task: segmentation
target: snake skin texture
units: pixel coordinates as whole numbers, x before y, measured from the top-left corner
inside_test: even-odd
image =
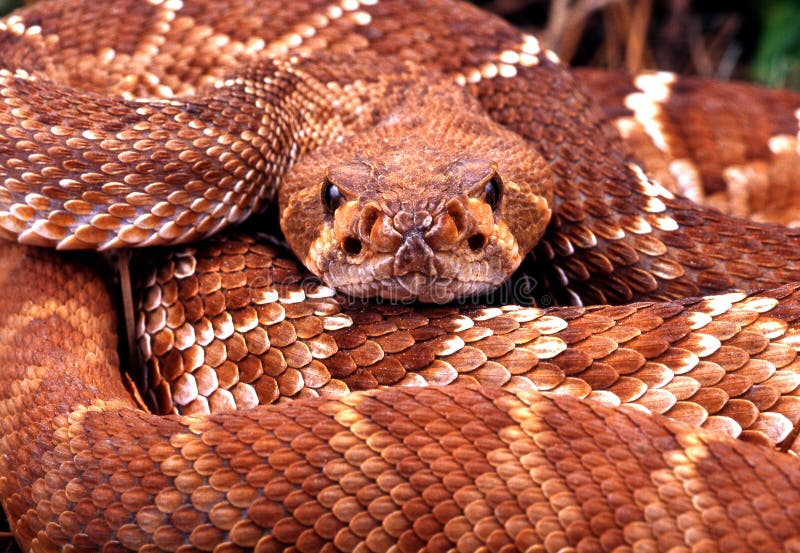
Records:
[[[689,550],[792,550],[798,546],[800,469],[795,459],[772,449],[625,408],[615,409],[570,397],[569,384],[547,397],[531,391],[505,392],[496,387],[407,387],[326,399],[305,399],[233,413],[196,417],[158,417],[139,410],[114,372],[117,354],[111,303],[101,279],[81,259],[70,264],[45,252],[10,248],[3,253],[2,360],[14,362],[3,384],[2,496],[23,548],[83,550],[197,551],[222,550],[293,551],[381,550],[432,551]],[[602,308],[590,314],[558,313],[608,328],[605,346],[670,310],[677,327],[721,310],[713,302],[637,308]],[[525,340],[541,332],[529,353],[555,359],[558,328],[566,339],[563,319],[542,313],[511,310],[508,314],[472,312],[477,328],[508,330],[516,320],[521,329],[507,333]],[[741,297],[717,318],[770,326],[782,313],[771,296]],[[557,365],[526,373],[537,383],[557,382],[560,372]],[[21,282],[34,269],[44,279],[32,293]],[[34,358],[29,347],[34,339],[49,353]],[[797,292],[788,287],[778,292],[790,306]],[[589,391],[578,378],[567,378],[576,390]],[[458,366],[459,353],[441,354]],[[374,322],[355,326],[368,333]],[[641,357],[634,348],[620,356]],[[472,320],[461,314],[456,324]]]
[[[700,206],[675,192],[769,219],[782,190],[796,189],[800,98],[790,93],[649,74],[631,80],[583,70],[573,77],[538,42],[474,8],[452,1],[227,2],[121,0],[109,3],[49,2],[0,22],[0,229],[11,241],[0,248],[0,498],[20,547],[27,551],[534,551],[800,551],[799,437],[800,232],[742,220]],[[528,300],[565,307],[469,306],[372,303],[343,297],[306,272],[271,240],[230,232],[182,249],[144,253],[136,331],[146,370],[141,377],[144,400],[163,417],[144,410],[121,377],[113,290],[100,261],[87,252],[59,255],[39,246],[96,250],[194,241],[242,220],[275,198],[277,184],[330,144],[370,129],[409,75],[450,83],[469,94],[493,121],[520,136],[545,163],[554,184],[551,221],[520,269]],[[746,93],[747,109],[731,110],[731,102]],[[295,230],[310,233],[317,223],[302,219]],[[732,195],[743,186],[751,193],[742,205]]]
[[[787,91],[771,91],[767,102],[758,101],[751,103],[743,99],[764,98],[764,91],[745,83],[721,83],[703,79],[681,77],[668,73],[645,73],[631,79],[623,75],[583,68],[575,71],[581,82],[590,88],[593,96],[604,108],[639,159],[644,160],[649,175],[653,175],[670,190],[728,213],[753,220],[769,221],[796,226],[800,218],[800,206],[796,199],[798,163],[798,122],[800,118],[795,94]]]
[[[800,410],[798,363],[794,327],[800,314],[796,285],[773,290],[767,295],[750,297],[742,293],[664,304],[644,303],[619,306],[547,310],[510,306],[485,308],[437,306],[424,309],[407,305],[340,305],[330,289],[313,280],[300,280],[301,268],[279,256],[281,252],[247,237],[230,236],[199,248],[175,252],[149,273],[138,326],[145,360],[149,358],[147,380],[139,387],[149,390],[147,401],[156,411],[195,414],[249,407],[288,398],[341,395],[351,391],[398,385],[468,385],[545,391],[591,399],[612,406],[626,404],[732,436],[796,452],[795,426]]]

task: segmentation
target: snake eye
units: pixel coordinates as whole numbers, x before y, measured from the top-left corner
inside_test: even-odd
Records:
[[[485,201],[491,208],[494,212],[499,203],[502,195],[502,181],[499,175],[495,172],[491,178],[486,183],[483,190],[483,196]]]
[[[326,177],[322,185],[322,201],[329,213],[333,214],[342,202],[342,196],[338,187]]]

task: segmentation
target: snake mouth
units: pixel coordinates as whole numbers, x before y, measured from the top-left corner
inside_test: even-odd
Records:
[[[470,298],[479,298],[490,292],[503,283],[504,279],[500,277],[487,280],[467,280],[451,277],[436,277],[416,272],[398,276],[369,279],[360,278],[356,281],[344,282],[329,282],[323,277],[327,284],[335,288],[341,293],[353,297],[380,299],[391,303],[412,302],[443,304],[459,300],[470,301]]]
[[[396,263],[399,258],[396,254],[366,250],[356,255],[345,255],[335,248],[325,250],[321,255],[306,259],[307,266],[328,285],[346,296],[364,298],[379,298],[388,302],[416,302],[442,304],[457,301],[478,301],[503,283],[518,266],[521,259],[515,247],[503,248],[491,244],[479,252],[462,250],[447,252],[441,251],[431,252],[429,263],[417,263],[418,268]]]

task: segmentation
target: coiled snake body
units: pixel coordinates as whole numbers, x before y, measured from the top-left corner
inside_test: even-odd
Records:
[[[281,222],[291,247],[316,275],[346,294],[446,301],[496,286],[522,262],[537,300],[573,304],[562,308],[422,306],[348,301],[255,238],[232,234],[170,253],[145,277],[137,329],[148,366],[149,402],[175,414],[159,418],[140,409],[118,375],[116,320],[107,288],[92,258],[8,243],[0,251],[0,396],[0,497],[21,548],[38,551],[800,551],[800,466],[792,455],[800,413],[798,359],[800,234],[787,228],[744,222],[672,194],[644,171],[690,195],[748,186],[757,211],[770,212],[769,196],[792,187],[798,164],[798,99],[794,94],[646,75],[633,88],[617,78],[584,71],[581,85],[531,38],[469,6],[447,1],[250,2],[245,0],[120,0],[108,3],[52,2],[33,7],[0,22],[0,226],[5,237],[33,246],[104,249],[190,242],[242,220],[279,194]],[[733,112],[709,100],[746,94],[749,101]],[[765,290],[683,299],[737,288]],[[248,410],[207,415],[202,411],[237,406]],[[582,87],[611,109],[604,116]]]

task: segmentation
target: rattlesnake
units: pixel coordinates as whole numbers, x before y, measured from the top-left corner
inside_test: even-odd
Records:
[[[20,546],[32,550],[399,551],[800,550],[800,465],[773,446],[793,451],[798,411],[797,323],[800,313],[798,231],[741,221],[697,206],[649,178],[609,120],[550,52],[504,23],[458,2],[340,1],[253,3],[243,0],[119,0],[111,3],[51,2],[27,9],[0,23],[0,114],[1,226],[6,237],[31,245],[107,249],[193,241],[246,218],[274,198],[279,181],[282,222],[289,244],[321,279],[356,295],[386,293],[446,300],[490,286],[446,288],[468,271],[495,286],[521,263],[534,285],[532,300],[620,306],[544,308],[364,303],[341,296],[257,239],[233,233],[169,253],[145,275],[138,325],[153,405],[196,414],[158,417],[141,410],[118,375],[116,319],[97,258],[8,243],[0,250],[2,390],[0,496]],[[654,102],[597,73],[580,77],[600,96],[629,98],[619,125],[631,144],[650,136],[648,170],[681,182],[719,179],[719,157],[693,147],[667,138],[670,104]],[[796,162],[797,96],[742,88],[754,100],[736,124],[755,136],[736,156],[740,174]],[[341,260],[372,263],[375,284],[353,289],[349,263],[327,270]],[[232,413],[198,414],[211,407],[275,400],[283,394],[297,400]],[[483,269],[450,269],[452,252],[473,257]],[[389,181],[384,205],[357,187]],[[653,303],[739,287],[774,289]],[[402,387],[345,395],[347,391],[389,384],[446,385]],[[434,184],[452,195],[442,202],[429,193]],[[326,259],[331,243],[341,251]]]

